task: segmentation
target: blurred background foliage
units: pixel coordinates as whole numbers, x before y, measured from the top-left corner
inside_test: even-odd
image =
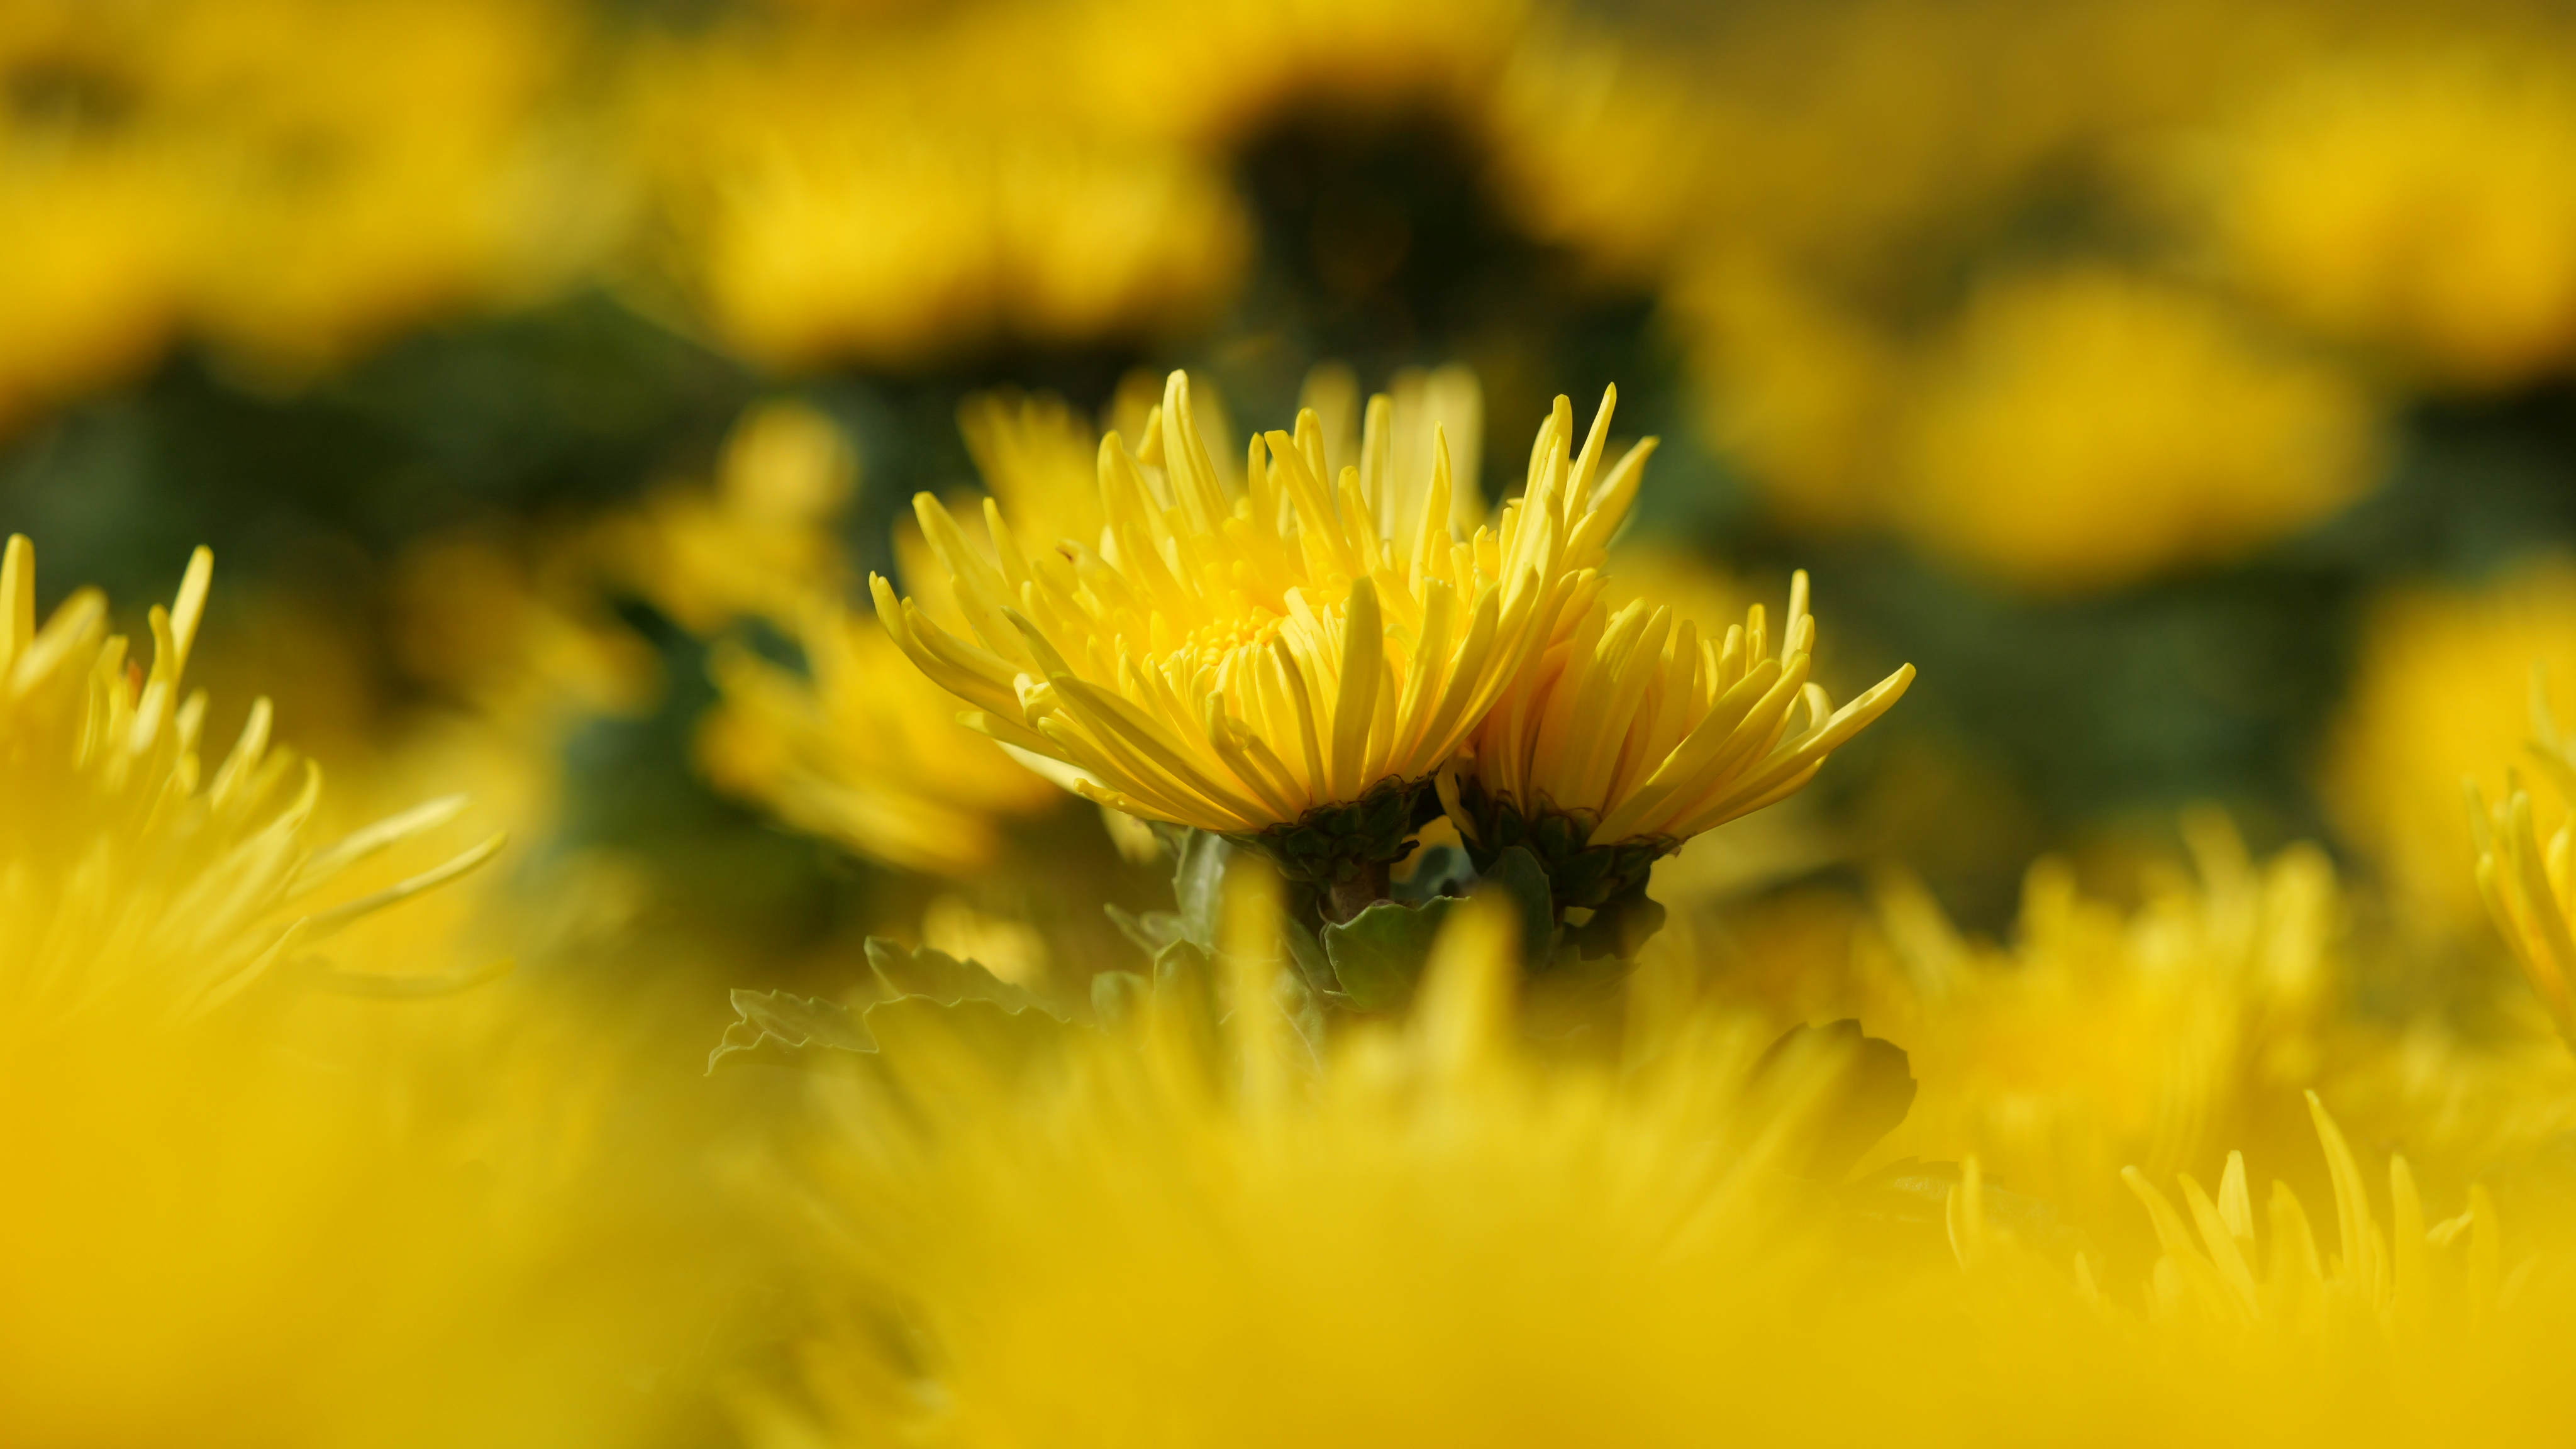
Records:
[[[2509,613],[2545,639],[2570,607],[2542,577],[2576,528],[2564,372],[2576,345],[2576,104],[2569,18],[2551,5],[2002,3],[1541,7],[1501,0],[1412,5],[543,3],[539,0],[26,0],[0,19],[0,523],[43,540],[49,579],[156,597],[198,540],[223,559],[215,657],[279,655],[352,742],[426,710],[541,712],[561,774],[546,850],[611,849],[651,876],[657,910],[780,952],[919,912],[919,884],[776,834],[691,769],[710,627],[683,627],[593,546],[602,524],[672,480],[710,477],[729,426],[756,400],[803,398],[855,447],[855,500],[828,519],[857,577],[890,566],[888,526],[911,493],[973,484],[958,405],[992,386],[1043,388],[1097,417],[1136,368],[1197,368],[1243,420],[1284,419],[1310,366],[1338,359],[1374,388],[1401,367],[1463,361],[1482,380],[1487,494],[1551,394],[1623,386],[1622,424],[1666,437],[1637,533],[1747,581],[1814,569],[1846,684],[1912,658],[1925,674],[1917,698],[1832,780],[1836,857],[1904,861],[1981,926],[2008,918],[2023,861],[2047,844],[2123,853],[2192,799],[2224,802],[2260,842],[2317,834],[2439,935],[2463,919],[2449,791],[2522,708],[2438,645]]]
[[[2471,887],[2459,782],[2519,750],[2533,661],[2576,679],[2576,12],[2541,2],[1904,0],[1543,5],[1520,0],[595,0],[17,0],[0,10],[0,526],[41,542],[40,608],[91,582],[129,609],[169,595],[195,543],[221,561],[199,663],[225,738],[256,693],[361,802],[467,788],[519,844],[457,930],[511,938],[523,979],[657,1085],[586,1128],[600,1198],[622,1202],[657,1130],[715,1143],[776,1100],[688,1081],[730,985],[836,989],[871,931],[978,956],[1004,974],[1087,973],[1122,949],[1097,907],[1163,903],[1148,853],[950,725],[859,604],[868,572],[900,572],[909,496],[986,487],[1043,512],[1052,474],[1185,366],[1245,425],[1454,362],[1470,369],[1483,493],[1498,498],[1551,397],[1620,386],[1619,429],[1663,437],[1624,559],[1660,592],[1733,610],[1811,569],[1838,695],[1911,659],[1921,684],[1799,807],[1721,830],[1663,868],[1661,895],[1707,908],[1691,929],[1762,982],[1850,933],[1870,871],[1910,873],[1962,928],[2006,932],[2032,859],[2053,849],[2118,899],[2193,801],[2225,806],[2258,854],[2314,838],[2416,966],[2356,967],[2392,1017],[2442,995],[2425,962],[2498,969]],[[634,1351],[698,1395],[661,1430],[679,1440],[714,1420],[704,1382],[764,1270],[719,1263],[681,1292],[723,1330]],[[632,1222],[629,1244],[687,1240],[695,1186]]]

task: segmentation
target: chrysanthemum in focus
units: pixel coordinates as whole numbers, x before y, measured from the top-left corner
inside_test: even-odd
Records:
[[[1639,598],[1615,612],[1597,600],[1572,630],[1562,654],[1523,674],[1484,723],[1463,766],[1439,779],[1443,801],[1472,854],[1484,860],[1513,845],[1528,845],[1547,867],[1558,905],[1594,909],[1643,884],[1653,862],[1702,832],[1786,798],[1810,782],[1828,756],[1894,705],[1915,676],[1908,664],[1838,710],[1809,674],[1816,627],[1807,610],[1808,576],[1796,573],[1775,656],[1760,605],[1721,640],[1700,638],[1693,624]]]
[[[1140,816],[1258,840],[1295,876],[1351,894],[1343,915],[1378,897],[1385,867],[1403,854],[1420,789],[1596,592],[1608,540],[1633,501],[1650,443],[1605,460],[1612,393],[1576,453],[1571,405],[1561,397],[1533,447],[1527,492],[1466,542],[1449,527],[1453,472],[1440,446],[1418,513],[1388,517],[1389,468],[1376,454],[1331,476],[1317,418],[1254,439],[1240,489],[1218,474],[1177,372],[1140,452],[1113,436],[1101,445],[1098,481],[1107,524],[1099,544],[1068,538],[1031,551],[996,506],[985,510],[994,555],[972,548],[944,506],[923,494],[915,510],[949,574],[973,637],[958,638],[879,578],[870,581],[884,625],[929,676],[977,708],[964,718],[1003,743],[1072,768],[1082,794]]]

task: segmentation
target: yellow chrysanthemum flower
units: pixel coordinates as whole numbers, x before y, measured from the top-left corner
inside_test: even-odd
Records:
[[[1963,939],[1922,889],[1895,882],[1881,896],[1882,949],[1862,962],[1869,983],[1861,1020],[1908,1052],[1921,1087],[1913,1114],[1888,1147],[1952,1160],[1973,1155],[2012,1187],[2106,1219],[2120,1168],[2136,1163],[2159,1181],[2180,1170],[2212,1171],[2220,1147],[2248,1143],[2269,1149],[2290,1134],[2263,1116],[2315,1081],[2324,1064],[2319,1029],[2334,978],[2337,885],[2323,854],[2303,846],[2257,864],[2225,818],[2211,811],[2184,818],[2199,879],[2151,872],[2144,904],[2132,914],[2080,894],[2066,865],[2044,860],[2029,872],[2016,937],[2007,949]]]
[[[719,645],[709,663],[724,703],[705,720],[698,742],[698,757],[718,787],[763,805],[786,824],[890,865],[955,877],[973,877],[1000,857],[1004,821],[1042,812],[1064,798],[1059,787],[954,722],[954,701],[919,676],[873,619],[820,603],[794,629],[807,666],[801,676],[731,644]]]
[[[1443,937],[1411,1020],[1364,1029],[1317,1061],[1271,994],[1280,961],[1275,908],[1238,889],[1229,898],[1216,1012],[1195,991],[1158,989],[1109,1034],[916,997],[867,1012],[885,1070],[858,1078],[831,1133],[806,1156],[832,1227],[826,1279],[841,1331],[807,1347],[817,1424],[776,1403],[760,1415],[763,1444],[904,1441],[933,1444],[1692,1443],[1715,1397],[1755,1439],[1794,1435],[1828,1376],[1866,1343],[1891,1351],[1897,1322],[1844,1324],[1843,1353],[1826,1356],[1810,1284],[1829,1243],[1777,1230],[1802,1201],[1785,1183],[1835,1062],[1796,1059],[1768,1085],[1753,1075],[1763,1038],[1732,1023],[1693,1019],[1641,1034],[1625,1067],[1537,1061],[1514,1031],[1512,920],[1481,902]],[[1767,1383],[1739,1406],[1716,1383]]]
[[[197,551],[170,608],[153,608],[148,670],[108,628],[105,599],[81,589],[38,624],[32,546],[13,536],[0,557],[0,1012],[0,1155],[23,1188],[0,1194],[0,1420],[27,1443],[349,1442],[347,1417],[370,1408],[347,1385],[400,1379],[406,1330],[385,1306],[410,1279],[441,1175],[403,1165],[395,1123],[420,1110],[376,1057],[345,1058],[309,1029],[324,1006],[307,987],[383,997],[457,986],[488,975],[487,963],[439,959],[405,975],[337,970],[316,953],[341,930],[474,868],[498,848],[497,838],[409,877],[385,871],[384,853],[456,817],[461,799],[434,800],[330,841],[318,837],[319,770],[271,744],[268,703],[254,704],[237,745],[209,770],[197,753],[209,698],[181,690],[211,579],[211,555]]]
[[[715,634],[748,616],[792,624],[816,596],[836,596],[849,586],[848,564],[835,527],[859,487],[859,462],[850,442],[830,418],[804,404],[781,401],[754,406],[733,423],[711,486],[677,483],[658,487],[634,513],[611,518],[600,528],[611,566],[679,626],[699,635]]]
[[[1895,505],[1900,520],[1927,543],[2009,581],[2042,589],[2081,590],[2126,584],[2184,564],[2232,559],[2335,513],[2376,482],[2376,426],[2367,398],[2343,374],[2265,343],[2218,306],[2179,289],[2102,269],[2004,282],[1984,290],[1967,309],[1951,347],[1915,388],[1901,452],[1905,485]]]
[[[1644,883],[1652,863],[1691,837],[1785,798],[1806,786],[1830,754],[1889,709],[1913,681],[1912,665],[1902,667],[1839,710],[1808,676],[1816,628],[1807,610],[1808,576],[1796,573],[1777,655],[1771,653],[1764,611],[1758,604],[1720,640],[1699,638],[1693,624],[1639,598],[1615,612],[1596,600],[1545,664],[1520,676],[1475,737],[1471,757],[1439,780],[1442,799],[1472,853],[1486,859],[1512,845],[1528,845],[1546,866],[1560,906],[1595,908]]]
[[[2134,1297],[2091,1251],[2062,1261],[2010,1225],[1972,1160],[1948,1199],[1947,1228],[1963,1271],[1959,1310],[1980,1359],[2013,1366],[2001,1395],[1942,1396],[1926,1417],[1957,1422],[1973,1438],[2042,1442],[2063,1438],[2073,1425],[2104,1426],[2104,1442],[2151,1444],[2199,1434],[2238,1444],[2401,1442],[2459,1434],[2498,1443],[2550,1437],[2561,1414],[2552,1389],[2571,1310],[2563,1245],[2544,1248],[2568,1228],[2563,1203],[2523,1199],[2534,1211],[2511,1234],[2488,1185],[2470,1185],[2457,1215],[2436,1219],[2404,1155],[2387,1159],[2385,1215],[2375,1207],[2362,1155],[2312,1092],[2300,1126],[2321,1151],[2331,1213],[2314,1220],[2296,1192],[2278,1179],[2258,1206],[2242,1153],[2231,1152],[2212,1192],[2186,1172],[2170,1179],[2122,1169],[2156,1245]],[[2173,1181],[2181,1204],[2157,1184]]]
[[[1459,748],[1512,683],[1592,601],[1608,540],[1633,501],[1651,441],[1605,461],[1614,389],[1576,453],[1571,404],[1561,397],[1533,447],[1526,494],[1467,542],[1449,528],[1453,477],[1442,446],[1416,511],[1396,514],[1390,442],[1332,477],[1317,417],[1253,440],[1240,488],[1222,478],[1198,430],[1185,376],[1175,373],[1140,453],[1112,435],[1100,450],[1099,489],[1107,522],[1098,545],[1070,538],[1031,554],[992,504],[985,515],[995,554],[976,551],[938,500],[920,495],[915,511],[949,575],[973,637],[957,637],[876,577],[870,583],[884,625],[928,676],[978,708],[964,719],[1006,744],[1072,768],[1082,794],[1140,816],[1263,840],[1299,876],[1339,888],[1400,858],[1419,787]]]
[[[2561,61],[2563,36],[2505,50],[2498,35],[2467,47],[2410,41],[2410,49],[2324,67],[2281,86],[2222,138],[2210,172],[2210,228],[2220,258],[2260,294],[2326,334],[2387,348],[2432,377],[2461,387],[2519,386],[2576,353],[2576,72]]]
[[[1081,340],[1193,322],[1233,293],[1248,245],[1243,211],[1217,170],[1192,149],[1087,124],[1045,13],[969,7],[900,26],[744,25],[681,45],[641,48],[633,77],[630,140],[676,246],[665,248],[673,279],[724,344],[771,367],[809,367],[838,360],[901,361],[937,356],[982,338]]]
[[[2340,833],[2376,863],[2398,922],[2422,937],[2455,932],[2483,935],[2485,911],[2467,863],[2474,856],[2471,821],[2461,807],[2461,780],[2475,777],[2495,785],[2498,765],[2518,759],[2530,737],[2529,679],[2536,663],[2555,681],[2576,680],[2576,570],[2552,557],[2519,566],[2475,587],[2408,587],[2375,601],[2365,616],[2353,678],[2325,752],[2321,794]],[[2532,803],[2540,838],[2547,839],[2562,820],[2563,803],[2545,795]]]
[[[173,7],[164,110],[150,118],[186,189],[185,254],[192,320],[233,352],[285,378],[341,363],[399,331],[440,315],[538,300],[588,262],[608,220],[623,209],[609,172],[578,162],[560,106],[578,32],[567,7],[496,0],[376,0],[356,6],[317,0],[230,0]]]
[[[2560,824],[2543,848],[2531,796],[2517,785],[2491,807],[2471,784],[2470,813],[2477,854],[2476,879],[2480,895],[2551,1022],[2572,1047],[2576,1047],[2576,933],[2569,925],[2576,912],[2576,823]],[[2530,755],[2543,769],[2564,803],[2576,800],[2576,740],[2561,733],[2547,702],[2545,674],[2535,670],[2531,693],[2533,733]]]
[[[781,401],[746,412],[728,440],[714,487],[670,486],[602,530],[602,543],[617,570],[682,627],[717,640],[708,665],[724,700],[703,720],[697,758],[717,787],[760,805],[788,824],[900,868],[968,877],[990,866],[1001,850],[1003,820],[1043,812],[1061,797],[1056,787],[954,723],[953,700],[911,668],[873,620],[854,616],[842,602],[848,564],[834,529],[858,486],[858,459],[836,424],[810,407]],[[794,637],[806,658],[803,672],[780,667],[724,634],[755,617]]]
[[[500,848],[496,837],[429,872],[358,899],[317,910],[309,899],[350,865],[458,814],[462,798],[434,801],[327,844],[307,837],[321,782],[318,767],[270,746],[271,713],[264,699],[253,707],[238,743],[208,776],[196,751],[208,704],[203,693],[181,696],[181,676],[211,581],[211,554],[198,550],[172,607],[152,609],[153,661],[148,673],[129,660],[125,638],[107,634],[107,602],[95,591],[76,592],[39,628],[35,622],[33,545],[13,535],[0,569],[0,794],[12,802],[0,824],[0,963],[0,1030],[41,1034],[102,1013],[172,1026],[216,1011],[268,977],[325,969],[306,953],[357,918],[474,868]]]
[[[820,1328],[800,1356],[804,1390],[754,1402],[754,1442],[774,1446],[1404,1443],[1675,1445],[1710,1441],[2049,1443],[2117,1408],[2114,1442],[2165,1443],[2189,1425],[2248,1423],[2329,1437],[2466,1416],[2483,1428],[2533,1430],[2558,1412],[2550,1363],[2570,1304],[2557,1256],[2517,1270],[2487,1191],[2438,1222],[2404,1161],[2391,1161],[2386,1212],[2371,1204],[2358,1151],[2311,1098],[2300,1125],[2323,1149],[2334,1215],[2315,1224],[2285,1186],[2258,1219],[2242,1155],[2168,1198],[2173,1172],[2106,1171],[2102,1197],[2139,1246],[2113,1252],[2044,1203],[1997,1187],[1980,1164],[1907,1163],[1853,1180],[1810,1153],[1853,1102],[1847,1056],[1793,1048],[1765,1062],[1745,1024],[1652,989],[1632,999],[1622,1039],[1589,1056],[1538,1058],[1517,1029],[1510,924],[1476,904],[1443,936],[1409,1021],[1371,1024],[1314,1052],[1279,1005],[1275,907],[1240,889],[1228,900],[1218,981],[1173,977],[1102,1032],[979,1001],[892,1000],[866,1012],[876,1068],[835,1084],[836,1119],[805,1153],[793,1210],[822,1227]],[[2530,1230],[2566,1226],[2537,1203]]]

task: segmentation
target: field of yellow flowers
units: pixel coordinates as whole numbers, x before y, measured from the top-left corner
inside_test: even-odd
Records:
[[[1649,0],[7,0],[0,46],[0,1444],[38,1449],[837,1449],[841,1446],[2557,1443],[2576,1413],[2576,818],[2576,152],[2576,15],[2538,0]]]

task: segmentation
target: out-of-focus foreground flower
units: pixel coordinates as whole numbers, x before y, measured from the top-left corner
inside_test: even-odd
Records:
[[[465,872],[491,855],[498,839],[382,889],[350,896],[332,887],[353,866],[453,817],[462,801],[437,800],[331,842],[313,834],[320,771],[271,744],[268,702],[255,703],[235,745],[210,769],[199,760],[208,698],[183,692],[182,673],[204,609],[212,558],[199,550],[172,607],[152,609],[149,672],[108,629],[105,599],[78,591],[37,626],[33,548],[13,536],[0,569],[0,761],[9,807],[0,824],[0,1098],[0,1152],[28,1185],[0,1200],[0,1404],[31,1441],[161,1442],[203,1425],[244,1442],[330,1442],[387,1367],[352,1356],[415,1263],[402,1250],[437,1217],[418,1180],[397,1169],[385,1078],[356,1064],[332,1065],[296,1050],[295,1002],[317,986],[400,991],[436,981],[343,973],[321,954],[342,927]]]
[[[841,1120],[804,1153],[834,1284],[799,1387],[760,1402],[761,1442],[990,1444],[1407,1442],[1460,1435],[1495,1443],[1687,1443],[1720,1432],[1852,1442],[2045,1439],[2107,1413],[2118,1443],[2223,1423],[2231,1442],[2472,1423],[2501,1434],[2536,1432],[2554,1413],[2543,1366],[2572,1306],[2547,1235],[2514,1234],[2482,1187],[2434,1210],[2399,1157],[2381,1209],[2360,1154],[2311,1098],[2322,1199],[2276,1185],[2258,1209],[2244,1155],[2230,1155],[2212,1193],[2188,1175],[2126,1173],[2146,1247],[2110,1255],[2041,1204],[1987,1184],[1977,1159],[1852,1177],[1835,1140],[1865,1142],[1905,1107],[1856,1039],[1805,1033],[1764,1054],[1743,1020],[1648,995],[1617,1044],[1543,1061],[1514,1034],[1512,917],[1487,903],[1453,921],[1413,1016],[1311,1050],[1272,990],[1281,962],[1261,888],[1236,885],[1217,980],[1171,978],[1095,1029],[977,998],[896,997],[865,1012],[876,1064],[840,1086]]]
[[[648,1193],[679,1219],[703,1164],[675,1142],[706,1109],[667,1101],[655,1127],[658,1163],[642,1169],[612,1145],[657,1074],[628,1040],[638,1021],[583,1007],[564,990],[491,983],[517,952],[552,956],[616,908],[566,871],[545,910],[513,909],[485,862],[498,838],[450,854],[462,797],[437,798],[334,836],[355,800],[417,800],[415,777],[522,788],[506,733],[496,767],[451,734],[395,749],[325,792],[320,769],[274,742],[271,704],[257,700],[228,751],[201,754],[214,704],[183,681],[205,608],[212,561],[199,551],[172,607],[151,609],[149,665],[109,630],[106,600],[78,590],[39,622],[32,547],[13,537],[0,572],[0,951],[0,1154],[23,1189],[0,1194],[0,1418],[27,1444],[416,1444],[644,1438],[646,1420],[705,1414],[683,1369],[659,1400],[640,1393],[635,1373],[680,1364],[730,1330],[664,1227],[619,1205]]]

